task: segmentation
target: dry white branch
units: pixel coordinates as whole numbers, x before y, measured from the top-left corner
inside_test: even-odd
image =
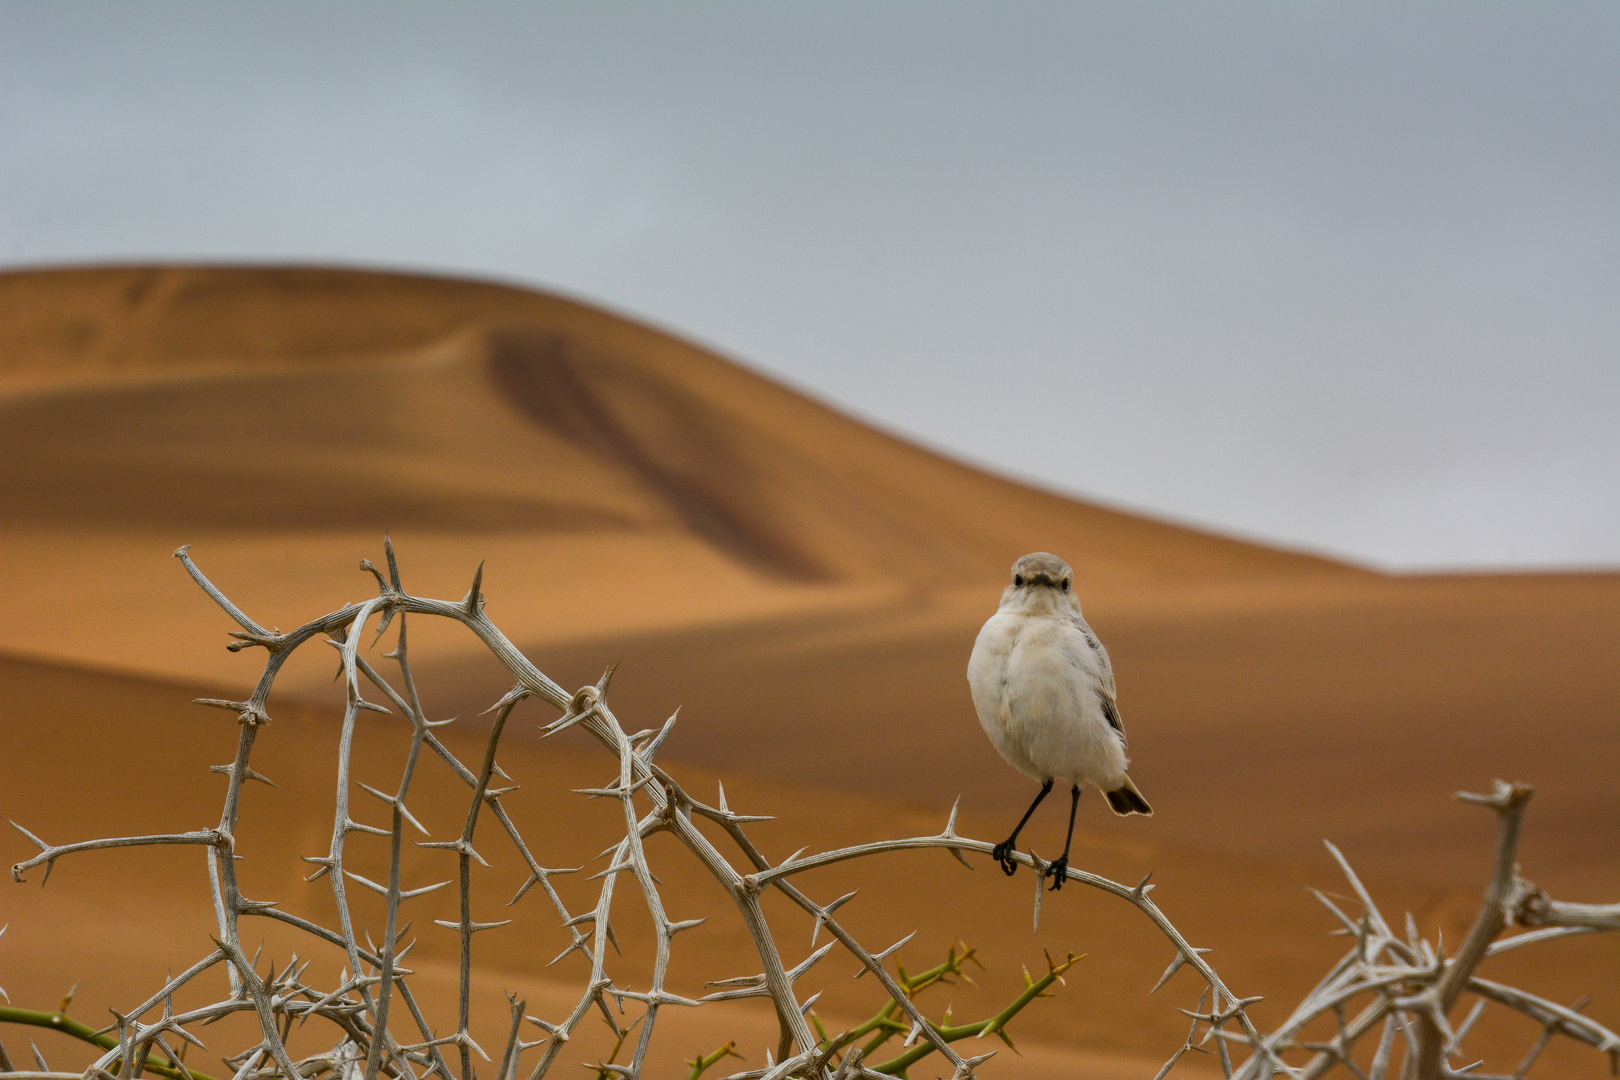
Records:
[[[1596,905],[1552,900],[1536,885],[1521,878],[1515,881],[1511,897],[1508,903],[1510,921],[1520,926],[1572,928],[1592,930],[1620,930],[1620,904]]]

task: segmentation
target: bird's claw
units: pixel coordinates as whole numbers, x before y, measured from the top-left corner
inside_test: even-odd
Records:
[[[1051,891],[1057,891],[1061,889],[1066,879],[1066,874],[1068,867],[1068,855],[1062,855],[1047,867],[1046,874],[1052,878]]]
[[[992,851],[992,856],[1007,876],[1012,876],[1016,871],[1018,863],[1012,857],[1015,850],[1014,840],[1010,839],[997,844]]]

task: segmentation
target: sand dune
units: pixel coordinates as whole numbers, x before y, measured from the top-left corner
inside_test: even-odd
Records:
[[[413,592],[458,597],[481,559],[490,614],[548,673],[573,686],[622,660],[614,691],[620,715],[646,726],[684,707],[670,759],[782,814],[781,849],[819,816],[830,840],[928,828],[956,796],[983,835],[1001,832],[1031,793],[982,740],[961,677],[967,652],[1016,555],[1051,549],[1073,562],[1088,615],[1113,649],[1139,782],[1160,811],[1151,821],[1114,822],[1095,800],[1083,806],[1084,858],[1120,878],[1156,869],[1234,982],[1284,999],[1308,986],[1333,948],[1300,886],[1333,882],[1318,842],[1331,835],[1402,904],[1459,933],[1489,854],[1489,823],[1445,796],[1505,774],[1540,786],[1526,835],[1525,872],[1568,899],[1620,899],[1620,574],[1396,577],[1210,535],[1039,492],[911,447],[669,335],[554,296],[478,283],[343,270],[137,267],[0,274],[0,654],[1,811],[65,835],[99,834],[114,804],[71,797],[70,776],[117,797],[119,812],[193,828],[211,812],[201,753],[229,753],[218,720],[181,706],[198,684],[234,692],[256,673],[255,659],[220,649],[228,623],[167,556],[180,543],[254,617],[287,628],[370,591],[354,564],[392,531]],[[1181,1037],[1167,1003],[1103,989],[1156,978],[1163,948],[1091,897],[1028,932],[1025,888],[984,871],[951,879],[936,907],[877,891],[867,929],[944,945],[964,926],[984,926],[993,995],[1046,945],[1092,951],[1073,1003],[1029,1017],[1034,1061],[1086,1049],[1088,1070],[1129,1072]],[[0,890],[0,982],[17,998],[57,993],[105,946],[129,958],[93,1001],[126,997],[165,951],[118,935],[54,937],[42,928],[69,910],[82,925],[109,884],[154,926],[147,942],[179,942],[188,910],[147,863],[123,857],[108,874],[62,868],[46,893]],[[268,753],[283,772],[317,784],[323,761],[297,747],[332,737],[329,657],[310,657],[283,675],[289,703]],[[505,681],[462,637],[423,631],[421,669],[436,713],[472,715],[500,694]],[[586,749],[528,745],[519,734],[509,753],[532,776],[561,856],[597,851],[564,792],[599,764]],[[281,811],[285,829],[259,837],[269,862],[319,847],[320,819]],[[1600,988],[1554,955],[1524,960],[1526,977],[1561,995]],[[533,946],[481,971],[492,986],[544,952],[538,921]],[[1029,838],[1043,852],[1060,844],[1058,813],[1037,819]],[[718,936],[701,948],[742,965],[738,939]],[[264,885],[315,904],[317,895],[286,875]],[[1620,1003],[1612,986],[1591,1010],[1614,1023]],[[1564,1075],[1597,1075],[1598,1064],[1574,1054]],[[174,732],[175,753],[156,751],[152,731]],[[830,1008],[858,1011],[861,1002],[830,990]],[[907,864],[896,881],[951,869]]]
[[[1079,547],[1099,574],[1115,564],[1139,574],[1206,577],[1213,573],[1348,572],[1321,560],[1275,552],[1046,495],[946,461],[868,428],[711,354],[601,311],[528,291],[404,276],[323,271],[178,268],[16,273],[0,276],[0,348],[8,385],[6,429],[20,431],[18,448],[36,445],[72,455],[57,476],[80,482],[107,468],[133,485],[206,477],[203,500],[151,492],[182,526],[330,527],[354,519],[321,488],[299,497],[319,469],[379,484],[362,520],[415,528],[556,528],[671,523],[774,576],[824,578],[877,573],[922,582],[978,577],[1022,550],[1032,532]],[[458,493],[506,492],[516,505],[423,507],[410,488],[455,479]],[[608,517],[546,517],[550,505],[589,507]],[[238,488],[268,483],[263,510]]]

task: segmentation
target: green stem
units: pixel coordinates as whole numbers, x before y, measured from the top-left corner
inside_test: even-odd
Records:
[[[1039,997],[1079,959],[1071,955],[1062,963],[1049,965],[1049,972],[1039,979],[1030,981],[1025,991],[999,1013],[985,1021],[956,1026],[935,1028],[947,1043],[970,1037],[995,1034],[1011,1047],[1011,1041],[1005,1031],[1006,1024],[1032,1001]],[[905,1053],[885,1063],[872,1067],[874,1072],[904,1077],[906,1069],[934,1051],[935,1047],[927,1042],[920,1042]]]
[[[850,1032],[846,1042],[852,1042],[874,1031],[877,1033],[862,1047],[863,1057],[868,1057],[896,1034],[904,1034],[909,1030],[909,1026],[893,1019],[894,1014],[900,1010],[898,1004],[891,1001],[881,1012]]]
[[[690,1069],[687,1080],[700,1080],[702,1074],[728,1056],[740,1056],[735,1053],[736,1041],[730,1041],[706,1056],[701,1055],[689,1061]]]
[[[909,1031],[909,1026],[893,1018],[899,1010],[899,1004],[891,1000],[876,1014],[861,1024],[841,1034],[831,1048],[835,1051],[872,1033],[877,1032],[862,1049],[863,1057],[869,1057],[895,1034],[903,1034]],[[969,948],[964,945],[962,955],[957,955],[955,946],[951,947],[944,962],[915,976],[908,975],[903,967],[899,968],[899,982],[908,997],[914,998],[924,990],[953,974],[963,975],[963,964],[972,959],[976,964],[976,948]],[[825,1050],[830,1044],[824,1035],[822,1045]]]
[[[0,1023],[13,1023],[57,1030],[69,1036],[104,1049],[116,1049],[120,1041],[110,1033],[98,1033],[90,1027],[59,1012],[51,1013],[0,1005]],[[194,1080],[217,1080],[210,1075],[194,1070],[182,1071],[172,1059],[166,1064],[148,1060],[145,1064],[146,1070],[174,1080],[186,1080],[187,1074]]]

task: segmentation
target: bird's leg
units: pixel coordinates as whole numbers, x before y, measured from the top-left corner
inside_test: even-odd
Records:
[[[1066,878],[1069,854],[1076,815],[1077,805],[1082,789],[1077,782],[1071,789],[1071,809],[1069,819],[1068,833],[1063,854],[1049,866],[1047,872],[1053,879],[1051,887],[1053,892],[1061,889]]]
[[[1052,789],[1054,780],[1048,778],[1014,830],[1009,838],[993,848],[992,857],[1009,877],[1016,872],[1017,864],[1012,858],[1018,835],[1041,802]]]

